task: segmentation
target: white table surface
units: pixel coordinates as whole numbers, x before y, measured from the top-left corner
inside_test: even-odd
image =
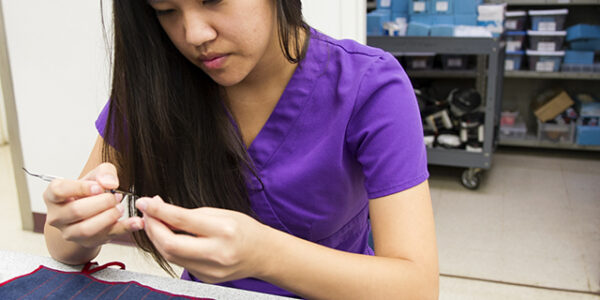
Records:
[[[136,281],[144,285],[171,293],[196,297],[202,297],[218,299],[263,299],[267,300],[274,299],[291,299],[289,298],[223,287],[214,285],[206,284],[173,278],[161,277],[118,269],[113,267],[110,267],[92,274],[96,278],[107,281],[118,282]],[[64,271],[81,271],[82,266],[71,266],[63,264],[49,257],[44,257],[21,253],[0,250],[0,283],[1,283],[18,276],[30,273],[36,269],[41,265],[54,269]]]

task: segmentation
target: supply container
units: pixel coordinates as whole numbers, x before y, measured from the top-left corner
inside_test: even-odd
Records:
[[[589,51],[600,51],[600,39],[586,39],[582,40],[570,41],[570,48],[574,50]]]
[[[526,11],[506,11],[505,14],[504,28],[508,31],[521,31],[525,30],[526,26],[527,15]]]
[[[511,125],[501,125],[500,128],[500,138],[505,139],[525,139],[527,133],[527,129],[525,123],[521,121]]]
[[[526,51],[507,51],[505,57],[505,70],[508,71],[513,71],[520,70],[525,52]]]
[[[454,0],[430,0],[431,4],[430,5],[432,12],[439,15],[451,15],[453,14],[454,6]]]
[[[538,127],[537,137],[539,141],[544,141],[556,143],[564,143],[571,144],[574,142],[575,132],[576,127],[574,122],[568,124],[564,124],[544,123],[537,119]]]
[[[529,63],[529,69],[533,71],[546,72],[557,72],[560,70],[560,66],[565,53],[564,51],[555,51],[553,52],[549,51],[545,51],[527,50],[526,53]]]
[[[448,70],[464,70],[468,68],[468,60],[469,56],[467,55],[441,55],[442,65],[443,69]]]
[[[431,13],[431,10],[429,1],[417,0],[411,0],[409,4],[409,15],[427,14]]]
[[[529,10],[528,14],[531,20],[531,29],[535,31],[559,31],[564,30],[564,26],[567,14],[568,14],[568,9],[557,9],[553,10]]]
[[[567,33],[566,40],[569,41],[588,39],[600,39],[600,25],[578,24],[567,28]]]
[[[594,63],[594,51],[583,51],[567,50],[566,52],[565,50],[564,64],[576,64],[593,65]]]
[[[525,31],[507,31],[506,33],[505,31],[506,43],[506,51],[519,51],[524,49],[524,45],[526,38],[527,32]]]
[[[477,9],[478,5],[482,4],[483,0],[454,0],[454,14],[477,14]]]
[[[424,53],[404,53],[402,54],[404,58],[405,64],[406,69],[418,70],[428,70],[433,68],[433,64],[435,56],[435,53],[428,53],[422,52]]]
[[[577,136],[576,140],[577,144],[582,145],[600,145],[600,102],[593,102],[589,103],[582,104],[581,109],[581,116],[577,122]]]
[[[500,122],[501,126],[510,126],[515,125],[516,120],[519,115],[519,111],[505,111],[501,112],[501,120]]]
[[[533,50],[544,51],[558,51],[563,49],[563,47],[566,35],[566,31],[531,31],[527,31],[529,43],[529,49]]]

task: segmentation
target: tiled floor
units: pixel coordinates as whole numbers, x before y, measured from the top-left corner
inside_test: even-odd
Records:
[[[439,249],[441,278],[440,299],[600,299],[600,154],[587,152],[561,152],[503,149],[495,153],[493,168],[486,172],[481,188],[476,191],[465,190],[458,181],[462,170],[455,168],[431,167],[431,185]],[[0,248],[42,255],[47,255],[42,235],[21,230],[8,147],[0,147],[0,226],[3,230]],[[129,270],[167,276],[134,248],[114,245],[108,245],[97,260],[101,263],[114,260],[124,261]]]

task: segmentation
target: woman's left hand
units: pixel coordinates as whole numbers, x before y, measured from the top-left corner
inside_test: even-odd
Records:
[[[247,215],[230,210],[205,207],[193,209],[187,209],[166,203],[157,195],[153,198],[140,198],[136,203],[136,207],[142,211],[146,233],[162,256],[168,261],[184,267],[193,275],[200,280],[207,283],[216,283],[250,277],[259,277],[265,265],[265,244],[266,240],[265,236],[269,228]],[[175,232],[183,231],[189,234]]]

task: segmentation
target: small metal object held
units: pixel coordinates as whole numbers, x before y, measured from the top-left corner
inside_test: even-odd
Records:
[[[40,179],[45,181],[50,182],[55,179],[64,179],[61,177],[51,175],[41,174],[36,174],[29,171],[25,168],[21,168],[29,175],[31,176],[40,178]],[[113,194],[120,193],[118,194],[122,194],[125,196],[130,196],[135,198],[139,198],[140,197],[130,192],[123,191],[118,189],[112,189],[106,191],[109,192]]]

